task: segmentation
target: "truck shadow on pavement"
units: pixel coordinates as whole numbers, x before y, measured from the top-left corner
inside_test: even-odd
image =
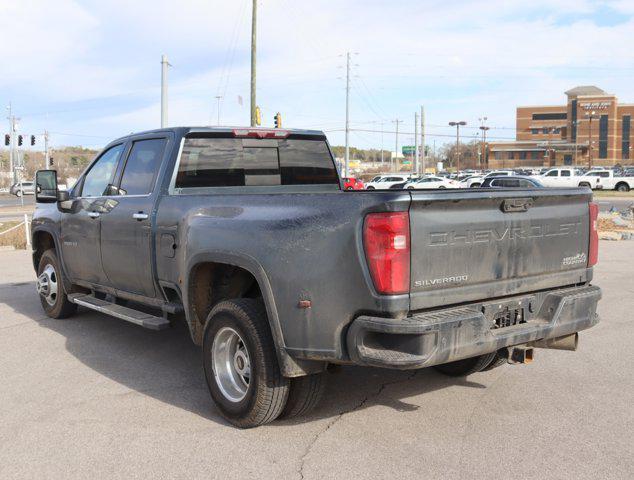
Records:
[[[17,313],[32,319],[42,327],[64,336],[67,351],[83,364],[110,379],[135,391],[222,424],[227,424],[215,407],[209,395],[202,369],[201,351],[191,340],[185,322],[175,322],[172,328],[157,332],[150,331],[124,321],[80,308],[76,315],[68,319],[56,320],[44,316],[33,282],[14,284],[11,288],[0,288],[0,303],[5,303]],[[335,369],[336,373],[328,374],[328,385],[322,402],[312,413],[296,419],[274,422],[278,426],[301,424],[325,418],[334,418],[343,414],[379,405],[403,412],[414,411],[420,407],[416,402],[425,401],[416,397],[435,390],[451,387],[487,388],[482,384],[465,379],[448,378],[430,369],[407,371],[346,366]]]

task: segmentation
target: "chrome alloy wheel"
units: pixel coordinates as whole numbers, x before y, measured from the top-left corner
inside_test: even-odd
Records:
[[[251,374],[250,360],[248,351],[244,342],[235,329],[228,327],[223,327],[216,334],[213,342],[211,355],[214,375],[216,383],[224,396],[230,401],[236,403],[241,401],[246,395],[249,385]]]
[[[54,306],[56,302],[58,293],[58,277],[54,268],[51,264],[47,264],[42,272],[37,279],[36,286],[38,294],[42,296],[50,306]]]

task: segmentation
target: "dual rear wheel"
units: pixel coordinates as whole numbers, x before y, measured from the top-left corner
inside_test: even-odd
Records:
[[[252,428],[270,422],[280,417],[289,418],[307,413],[319,402],[325,387],[324,373],[289,379],[282,376],[264,306],[260,300],[244,298],[219,302],[209,314],[203,344],[203,356],[204,371],[211,396],[222,414],[231,423],[242,428]]]

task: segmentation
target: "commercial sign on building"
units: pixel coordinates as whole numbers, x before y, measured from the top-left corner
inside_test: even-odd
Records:
[[[415,146],[402,146],[402,151],[403,155],[414,155],[415,151]]]
[[[581,108],[585,109],[586,110],[604,110],[608,109],[612,102],[608,101],[604,101],[602,102],[594,102],[582,103],[580,104]]]

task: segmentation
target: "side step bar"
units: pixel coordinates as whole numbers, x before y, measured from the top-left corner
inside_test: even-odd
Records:
[[[159,317],[137,310],[96,298],[92,295],[80,293],[68,294],[69,301],[76,304],[141,326],[153,330],[162,330],[168,328],[170,324],[169,320]]]

